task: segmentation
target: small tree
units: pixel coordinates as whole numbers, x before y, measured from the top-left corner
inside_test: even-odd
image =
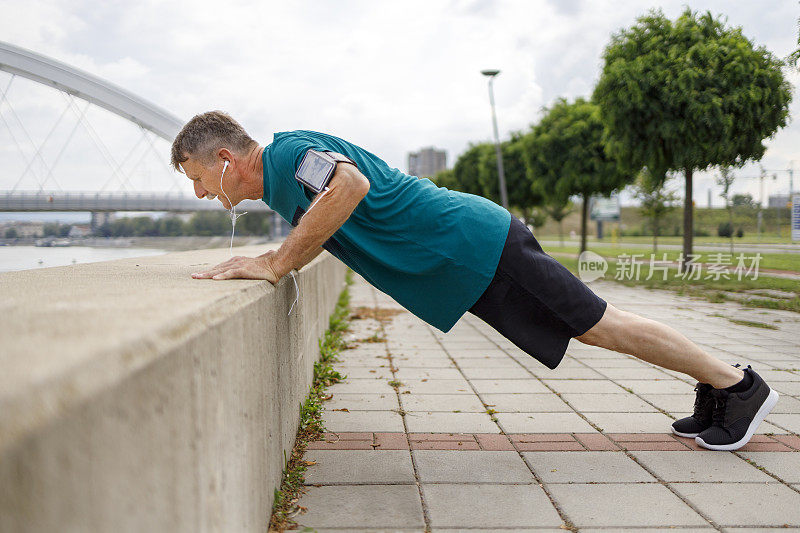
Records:
[[[589,198],[596,193],[606,197],[633,180],[631,175],[621,172],[615,160],[608,156],[602,139],[603,127],[597,106],[581,98],[570,104],[562,98],[546,111],[540,123],[534,127],[531,134],[524,137],[526,162],[533,178],[547,197],[554,201],[566,202],[570,196],[580,195],[583,201],[581,225],[581,252],[586,250],[588,211]]]
[[[544,221],[537,225],[541,215],[536,208],[542,205],[544,199],[540,190],[532,180],[527,170],[524,154],[525,147],[521,133],[513,133],[511,140],[501,143],[501,150],[503,158],[506,184],[510,209],[514,208],[521,213],[526,223],[540,228]],[[499,195],[496,151],[488,145],[482,154],[479,173],[479,178],[484,192],[484,196],[499,204],[501,199]]]
[[[660,231],[660,222],[666,214],[675,209],[673,203],[676,199],[674,193],[666,189],[667,176],[664,174],[655,176],[649,170],[645,168],[638,175],[635,182],[635,195],[641,201],[640,213],[650,221],[653,229],[653,246],[654,252],[657,252],[657,241]]]
[[[594,99],[600,106],[610,152],[627,167],[635,171],[644,167],[685,172],[683,251],[686,258],[692,253],[693,217],[692,178],[694,170],[723,165],[739,167],[751,160],[759,160],[766,150],[763,142],[786,124],[792,89],[781,69],[783,63],[763,47],[756,47],[738,27],[730,28],[709,13],[699,15],[687,8],[676,21],[669,21],[659,9],[639,18],[634,26],[616,33],[604,53],[604,67],[594,93]]]
[[[716,178],[716,184],[722,188],[722,191],[720,195],[725,201],[725,206],[728,213],[728,223],[730,242],[730,253],[734,254],[733,225],[733,206],[730,195],[730,190],[732,185],[735,180],[735,176],[729,166],[722,166],[719,173]]]
[[[543,207],[546,213],[558,224],[558,228],[560,245],[562,248],[564,245],[563,230],[563,221],[572,211],[574,207],[571,201],[557,198],[548,199]]]

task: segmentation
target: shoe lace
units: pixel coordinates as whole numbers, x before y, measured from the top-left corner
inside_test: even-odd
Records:
[[[712,424],[718,426],[723,427],[726,412],[727,400],[729,392],[721,389],[713,389],[711,392],[714,402],[714,407],[712,413]]]
[[[700,420],[706,417],[706,409],[708,402],[712,399],[709,394],[710,388],[708,385],[699,383],[693,388],[697,393],[694,404],[694,417]]]

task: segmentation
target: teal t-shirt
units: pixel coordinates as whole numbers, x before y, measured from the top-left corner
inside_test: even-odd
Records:
[[[349,218],[322,247],[327,250],[418,317],[442,331],[447,332],[479,298],[494,276],[510,226],[510,212],[487,199],[438,187],[430,180],[406,175],[369,152],[340,138],[322,133],[301,130],[274,134],[274,141],[263,150],[264,202],[291,224],[295,226],[315,195],[295,179],[295,172],[308,149],[333,151],[349,156],[370,182],[370,189]]]

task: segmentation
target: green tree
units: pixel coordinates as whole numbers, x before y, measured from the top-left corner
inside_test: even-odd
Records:
[[[525,146],[522,133],[513,133],[511,140],[501,143],[501,151],[503,159],[504,171],[510,208],[518,210],[522,215],[526,223],[537,227],[541,226],[546,218],[537,225],[537,218],[541,218],[536,208],[544,203],[543,195],[538,186],[534,184],[528,172],[524,154]],[[486,144],[480,156],[479,169],[479,181],[485,197],[499,204],[501,203],[499,189],[496,151],[493,146]]]
[[[572,203],[569,199],[557,198],[548,198],[543,208],[545,213],[551,217],[558,225],[560,246],[564,247],[563,228],[563,221],[572,211],[574,207]]]
[[[471,194],[486,196],[487,192],[484,190],[484,186],[480,179],[480,169],[482,161],[486,160],[487,154],[494,151],[493,145],[489,143],[481,143],[477,144],[471,144],[465,152],[458,157],[453,169],[453,185],[452,189]],[[499,197],[499,192],[495,194]]]
[[[664,216],[676,207],[672,204],[676,199],[675,194],[666,189],[667,176],[655,176],[645,168],[638,175],[635,182],[635,195],[641,201],[640,213],[649,220],[653,229],[653,248],[655,253],[657,250],[657,240],[660,233],[660,223]]]
[[[231,229],[231,222],[229,213],[226,211],[201,211],[195,212],[187,225],[190,235],[207,236],[216,236],[229,234]]]
[[[184,234],[184,223],[179,217],[173,216],[166,216],[158,220],[158,234],[162,236],[180,236]]]
[[[731,202],[732,207],[744,207],[750,209],[758,209],[758,206],[751,194],[747,193],[742,194],[736,194],[732,195]]]
[[[43,236],[46,237],[51,236],[55,237],[58,236],[59,222],[48,222],[43,225]]]
[[[692,175],[695,170],[724,165],[738,167],[750,160],[759,160],[765,152],[763,141],[786,124],[791,87],[781,70],[782,62],[763,47],[756,47],[738,27],[730,28],[709,13],[699,15],[687,8],[675,22],[671,21],[659,10],[652,11],[637,20],[636,24],[613,35],[603,54],[604,66],[593,96],[600,108],[605,125],[609,152],[633,172],[646,166],[660,174],[669,170],[682,171],[685,175],[683,249],[685,258],[692,253],[693,218]]]
[[[542,191],[553,201],[566,201],[571,195],[580,195],[583,200],[581,226],[581,252],[586,250],[587,227],[589,198],[595,194],[610,195],[632,181],[632,175],[621,172],[615,160],[607,156],[603,140],[603,124],[600,119],[599,109],[596,105],[581,98],[570,104],[561,97],[546,111],[545,115],[533,129],[532,134],[524,137],[525,148],[524,152],[529,170]]]

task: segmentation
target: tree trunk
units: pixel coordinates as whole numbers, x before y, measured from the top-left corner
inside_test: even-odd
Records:
[[[730,236],[730,252],[733,256],[734,250],[734,236],[733,232],[732,215],[732,206],[728,206],[729,220],[729,225],[731,233]]]
[[[653,234],[654,232],[653,249],[654,253],[658,252],[657,251],[657,240],[659,229],[659,218],[658,216],[654,216],[653,221]]]
[[[683,241],[683,252],[684,262],[679,266],[681,272],[684,272],[684,263],[689,260],[692,253],[693,246],[693,208],[692,185],[692,169],[688,167],[685,171],[685,187]]]
[[[580,254],[587,250],[587,230],[588,208],[588,194],[584,194],[583,197],[582,215],[581,224],[581,241]]]
[[[560,245],[563,249],[564,245],[563,230],[563,219],[558,220],[559,233],[559,237]]]

